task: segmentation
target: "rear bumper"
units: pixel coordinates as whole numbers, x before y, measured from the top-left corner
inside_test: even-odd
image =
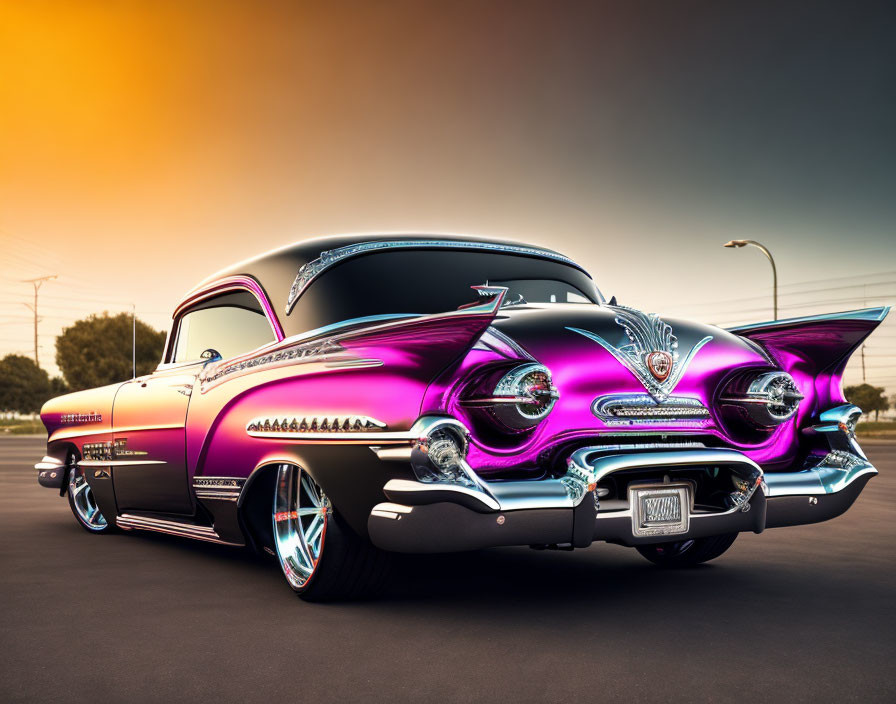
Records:
[[[762,532],[765,528],[814,523],[836,517],[848,509],[877,470],[862,456],[830,453],[814,465],[796,472],[766,473],[744,455],[733,450],[696,449],[609,455],[600,448],[584,448],[571,456],[568,474],[559,479],[509,482],[484,482],[481,489],[403,480],[391,480],[383,489],[389,501],[375,506],[368,519],[368,532],[373,543],[384,550],[409,553],[449,552],[516,545],[585,547],[598,540],[631,546],[741,532]],[[727,465],[750,485],[728,510],[690,511],[687,531],[666,537],[636,537],[631,507],[601,506],[595,492],[598,482],[614,472],[648,468],[671,474],[682,467]]]

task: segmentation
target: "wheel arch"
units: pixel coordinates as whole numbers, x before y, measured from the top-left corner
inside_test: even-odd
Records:
[[[251,472],[244,485],[237,503],[237,514],[240,527],[246,538],[247,544],[257,552],[273,554],[274,546],[272,519],[272,508],[278,468],[285,463],[308,471],[302,462],[295,456],[278,456],[264,459]]]

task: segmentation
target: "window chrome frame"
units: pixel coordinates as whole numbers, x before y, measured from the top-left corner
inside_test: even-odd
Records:
[[[578,269],[592,281],[598,304],[604,304],[604,297],[588,272],[571,258],[551,250],[533,246],[508,243],[493,243],[474,240],[451,240],[417,238],[404,240],[373,240],[356,243],[320,252],[318,258],[308,262],[300,267],[288,294],[284,312],[289,315],[304,292],[319,276],[332,267],[348,259],[373,252],[400,249],[449,249],[474,250],[525,256],[550,260],[568,265]]]
[[[281,324],[275,313],[272,305],[261,285],[254,278],[247,276],[231,276],[210,283],[188,294],[176,307],[172,315],[173,323],[166,339],[163,361],[157,366],[156,371],[162,371],[198,365],[204,366],[204,360],[187,360],[179,362],[170,361],[176,349],[180,331],[180,324],[183,317],[196,304],[214,297],[234,292],[248,292],[256,299],[274,335],[274,339],[258,347],[218,361],[222,361],[258,351],[282,342],[285,338]]]

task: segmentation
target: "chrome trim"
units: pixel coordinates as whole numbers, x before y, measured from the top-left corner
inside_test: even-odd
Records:
[[[65,463],[53,457],[48,456],[44,456],[42,460],[34,465],[34,469],[43,471],[50,470],[57,470],[65,467]]]
[[[868,460],[855,438],[855,428],[862,410],[850,403],[823,411],[818,418],[820,422],[807,429],[809,433],[820,433],[828,443],[828,452],[819,461],[817,455],[807,458],[808,466],[798,472],[771,473],[766,475],[770,496],[819,495],[842,491],[860,477],[867,475],[875,475],[879,472]]]
[[[168,464],[164,461],[158,460],[122,460],[114,459],[95,460],[89,459],[81,460],[76,463],[79,467],[97,467],[120,466],[149,465]]]
[[[693,397],[669,395],[661,404],[651,394],[631,393],[619,393],[601,396],[595,399],[591,406],[592,413],[608,426],[623,426],[671,422],[681,423],[704,424],[711,420],[709,409],[698,399]],[[644,415],[621,416],[614,414],[613,407],[631,408],[645,411]],[[682,412],[680,416],[673,413]]]
[[[797,411],[804,397],[790,373],[780,371],[761,372],[751,379],[745,391],[736,391],[734,395],[728,395],[720,398],[721,403],[739,406],[745,403],[744,409],[755,424],[765,427],[772,427],[780,424],[791,418]]]
[[[302,342],[303,336],[287,338],[271,349],[265,348],[262,354],[255,351],[230,359],[207,365],[199,375],[202,394],[224,379],[249,373],[256,367],[276,368],[295,364],[322,363],[323,368],[343,368],[352,367],[363,368],[382,365],[381,360],[354,357],[339,344],[341,340],[349,340],[359,335],[390,331],[410,320],[417,322],[481,315],[496,315],[507,291],[506,287],[488,286],[472,286],[483,302],[458,310],[400,320],[388,319],[384,323],[359,330],[350,330],[340,335]]]
[[[383,487],[384,492],[388,495],[406,496],[410,503],[415,503],[409,499],[414,495],[423,495],[434,492],[441,493],[447,492],[464,495],[475,499],[488,509],[496,511],[501,510],[501,504],[495,499],[478,489],[469,487],[463,485],[444,482],[424,482],[402,479],[391,479]]]
[[[387,427],[385,423],[369,416],[359,415],[339,415],[329,416],[317,415],[319,416],[285,417],[281,420],[276,418],[255,418],[246,425],[246,433],[253,437],[278,437],[283,436],[322,437],[341,437],[349,435],[360,435],[365,437]]]
[[[738,464],[746,466],[762,475],[763,471],[757,463],[738,451],[724,448],[712,448],[681,450],[636,454],[617,454],[599,457],[591,461],[593,456],[604,451],[599,445],[579,449],[573,453],[568,461],[569,467],[575,467],[588,476],[591,482],[597,483],[609,474],[620,470],[644,467],[676,467],[694,465],[719,464]]]
[[[239,500],[246,479],[242,478],[222,477],[212,477],[200,476],[193,479],[192,486],[195,494],[198,499],[207,499],[233,501],[235,502]]]
[[[473,348],[479,350],[490,350],[511,358],[517,357],[524,360],[535,361],[534,357],[523,348],[513,339],[495,327],[490,326],[479,338]]]
[[[881,306],[827,314],[815,315],[760,322],[727,328],[728,331],[737,334],[747,331],[763,328],[780,327],[785,325],[816,322],[846,320],[856,320],[872,322],[881,322],[887,315],[891,306]]]
[[[485,481],[480,479],[481,489],[447,483],[429,483],[400,479],[389,480],[384,487],[386,494],[412,505],[429,502],[428,493],[454,493],[478,500],[484,510],[491,511],[510,511],[532,509],[573,509],[580,505],[587,494],[596,489],[596,484],[609,474],[623,470],[648,467],[665,468],[712,464],[734,464],[744,466],[757,481],[748,489],[750,497],[761,484],[763,471],[757,464],[736,450],[695,448],[655,452],[605,454],[609,449],[596,446],[583,448],[573,453],[569,459],[567,473],[562,478],[525,481]],[[728,510],[710,514],[714,516],[725,515],[743,510],[743,504],[739,504]],[[611,516],[618,517],[621,512],[612,512]]]
[[[398,520],[401,516],[412,512],[412,507],[388,502],[383,502],[375,506],[371,511],[371,515],[394,520]]]
[[[423,416],[409,430],[380,432],[376,431],[348,432],[344,431],[330,432],[280,432],[258,430],[247,433],[254,437],[265,438],[282,438],[299,441],[305,440],[314,441],[348,441],[372,444],[370,449],[383,459],[410,460],[410,452],[414,443],[425,438],[440,425],[449,424],[453,426],[466,437],[470,433],[463,424],[455,419],[447,416]],[[385,449],[377,447],[377,443],[405,443],[407,447],[397,449],[404,453],[399,456],[389,457]]]
[[[857,424],[862,414],[862,409],[852,404],[845,404],[834,408],[823,411],[818,418],[820,422],[810,427],[810,432],[823,433],[831,450],[849,452],[862,458],[868,459],[856,439],[855,432]]]
[[[587,274],[585,270],[571,259],[553,251],[531,246],[489,243],[475,241],[427,239],[420,238],[404,240],[385,240],[361,242],[321,252],[318,258],[301,266],[288,294],[285,312],[289,314],[300,296],[314,280],[329,268],[349,258],[375,251],[414,248],[456,249],[479,250],[517,254],[549,259],[571,265]]]
[[[617,359],[620,363],[631,371],[657,401],[664,402],[675,388],[693,358],[702,347],[714,338],[707,336],[698,341],[688,352],[683,360],[679,360],[677,339],[672,333],[672,328],[656,314],[649,314],[624,306],[606,306],[616,313],[615,322],[623,328],[630,343],[617,348],[598,334],[587,330],[568,326],[566,329],[579,334],[599,344]],[[665,353],[671,357],[672,370],[665,378],[659,379],[653,374],[647,361],[649,356],[655,352]]]
[[[227,489],[233,489],[240,490],[247,480],[245,478],[231,477],[216,477],[215,476],[194,476],[193,483],[194,488],[201,487]]]
[[[117,516],[116,523],[120,528],[127,530],[137,529],[163,533],[180,537],[185,537],[225,545],[239,546],[239,544],[223,540],[212,527],[181,523],[180,522],[127,514]]]
[[[183,424],[177,425],[173,425],[133,426],[122,428],[117,427],[86,431],[86,430],[73,429],[57,430],[50,436],[50,440],[77,438],[83,436],[110,434],[108,435],[153,430],[183,429]]]
[[[830,453],[813,467],[796,472],[770,473],[764,475],[770,497],[805,495],[820,495],[837,493],[846,488],[860,477],[869,474],[874,475],[878,474],[878,470],[865,460],[854,455],[849,455],[845,468],[842,457],[835,453]]]

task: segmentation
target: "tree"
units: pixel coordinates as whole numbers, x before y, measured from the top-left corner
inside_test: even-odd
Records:
[[[865,383],[859,385],[846,387],[844,389],[844,394],[849,402],[859,407],[866,413],[875,412],[875,420],[877,420],[880,411],[885,411],[889,409],[890,405],[884,394],[885,390],[884,387],[878,387]]]
[[[132,317],[124,312],[113,316],[105,313],[80,320],[64,330],[56,340],[56,361],[70,390],[79,390],[119,382],[132,377]],[[140,375],[152,372],[161,358],[166,336],[164,332],[157,331],[141,321],[136,320],[136,374]]]
[[[45,401],[53,395],[50,380],[46,372],[38,366],[32,359],[20,355],[10,354],[0,360],[0,410],[33,413],[38,411]]]

